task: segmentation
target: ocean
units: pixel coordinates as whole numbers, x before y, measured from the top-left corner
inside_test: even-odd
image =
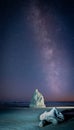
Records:
[[[29,107],[30,102],[18,102],[12,101],[14,102],[10,102],[6,101],[8,102],[0,102],[0,108],[2,106],[7,107],[5,106],[10,107]],[[68,106],[74,106],[74,102],[67,102],[69,101],[65,102],[64,101],[62,102],[51,102],[47,101],[49,102],[45,102],[46,106],[48,107],[59,106],[57,107]]]

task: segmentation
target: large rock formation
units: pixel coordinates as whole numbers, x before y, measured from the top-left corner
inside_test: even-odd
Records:
[[[33,95],[31,100],[30,107],[31,107],[37,108],[46,107],[44,103],[44,98],[42,94],[37,90],[39,89],[36,89]]]

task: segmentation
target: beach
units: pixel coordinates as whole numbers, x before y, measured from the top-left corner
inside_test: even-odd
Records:
[[[41,128],[39,126],[39,119],[40,113],[41,115],[44,111],[48,111],[52,109],[49,107],[46,108],[14,108],[14,109],[12,108],[8,109],[0,110],[0,130],[74,130],[74,107],[57,107],[57,109],[58,109],[63,113],[65,117],[65,121],[60,124],[55,125],[51,124],[45,126]]]

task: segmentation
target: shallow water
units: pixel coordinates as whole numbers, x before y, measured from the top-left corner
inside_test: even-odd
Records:
[[[49,108],[39,109],[21,108],[23,109],[19,108],[21,109],[13,109],[1,110],[0,113],[0,130],[42,130],[40,129],[45,130],[74,130],[74,118],[72,118],[69,120],[61,124],[59,124],[55,126],[51,124],[42,128],[41,128],[38,126],[39,122],[39,115],[45,111],[46,109],[49,110],[50,110]]]

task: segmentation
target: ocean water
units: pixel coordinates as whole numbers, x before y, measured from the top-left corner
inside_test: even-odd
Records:
[[[61,107],[60,106],[62,107],[63,106],[74,106],[74,102],[66,102],[62,101],[64,102],[47,102],[45,103],[47,107],[57,106]]]
[[[74,130],[74,120],[73,115],[68,121],[64,122],[61,124],[55,125],[55,126],[51,124],[42,128],[39,127],[39,118],[40,114],[44,112],[45,110],[49,111],[51,109],[49,108],[45,108],[37,109],[27,108],[23,107],[25,108],[13,108],[1,109],[0,112],[0,130]],[[71,113],[69,113],[70,116],[70,114],[74,115]],[[61,111],[63,110],[61,109],[60,109]],[[72,109],[71,111],[73,112]]]
[[[0,108],[2,106],[7,107],[5,106],[10,107],[29,107],[30,102],[17,102],[13,101],[15,102],[0,102]],[[46,106],[48,107],[59,106],[57,107],[64,106],[74,106],[74,102],[45,102]]]

